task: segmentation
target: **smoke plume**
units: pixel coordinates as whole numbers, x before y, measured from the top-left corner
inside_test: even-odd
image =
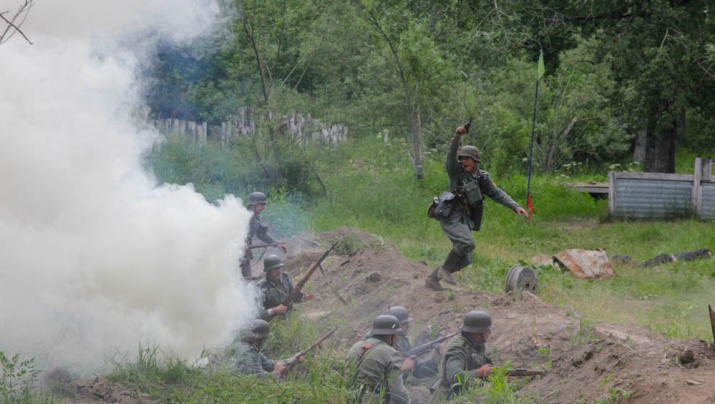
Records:
[[[60,366],[83,372],[99,368],[109,354],[136,352],[139,344],[155,344],[162,350],[188,360],[195,359],[204,348],[217,348],[228,342],[233,332],[255,314],[257,292],[238,278],[237,265],[249,217],[240,200],[228,195],[215,206],[209,203],[189,185],[160,185],[142,169],[142,156],[160,136],[144,124],[136,74],[155,38],[168,38],[176,42],[187,41],[211,28],[219,8],[211,2],[194,0],[129,0],[117,1],[73,0],[36,2],[22,29],[35,45],[30,45],[18,36],[0,46],[0,77],[4,83],[0,92],[0,168],[0,351],[35,358],[41,367]],[[17,9],[14,0],[0,0],[0,11]]]

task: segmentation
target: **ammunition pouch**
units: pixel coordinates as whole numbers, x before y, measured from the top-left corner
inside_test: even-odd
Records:
[[[484,198],[481,191],[478,181],[471,181],[466,183],[463,187],[463,193],[465,197],[466,202],[469,206],[473,205],[478,202],[482,201]]]
[[[444,191],[439,197],[435,197],[432,203],[428,209],[428,216],[435,219],[440,220],[448,218],[455,206],[458,201],[457,197],[453,192]]]

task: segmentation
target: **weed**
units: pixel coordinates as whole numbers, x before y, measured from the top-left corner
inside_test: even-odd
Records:
[[[53,402],[52,398],[34,390],[34,386],[37,381],[39,372],[35,369],[34,362],[34,358],[22,360],[18,354],[11,357],[6,356],[4,352],[0,350],[0,369],[2,372],[0,375],[0,402],[7,403],[24,404],[45,403],[49,403]]]

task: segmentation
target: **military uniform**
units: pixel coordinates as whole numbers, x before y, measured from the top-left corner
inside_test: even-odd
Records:
[[[475,341],[466,333],[464,332],[452,339],[445,349],[444,357],[441,367],[441,375],[439,387],[434,397],[436,398],[446,393],[448,398],[460,393],[463,388],[468,386],[477,378],[474,371],[486,364],[492,364],[491,360],[486,354],[485,343]]]
[[[411,374],[414,377],[419,379],[433,376],[437,374],[438,370],[438,363],[435,359],[423,360],[416,358],[414,360],[415,364],[414,368],[405,375],[407,376]],[[399,338],[396,344],[399,351],[403,355],[413,348],[408,338],[403,332],[399,332]]]
[[[267,378],[273,374],[274,365],[279,361],[270,360],[264,355],[256,345],[246,340],[242,340],[233,342],[227,349],[226,355],[227,357],[227,368],[240,374],[254,375],[260,378]]]
[[[260,282],[260,288],[263,294],[263,304],[264,308],[261,313],[260,317],[265,320],[269,320],[275,316],[267,312],[271,308],[283,304],[294,288],[291,276],[285,272],[281,272],[278,281],[273,281],[267,276]],[[299,293],[295,301],[298,302],[302,301],[303,294]],[[292,310],[292,305],[288,309]]]
[[[520,207],[509,195],[494,184],[487,172],[478,169],[473,173],[468,172],[463,169],[458,159],[459,138],[452,138],[446,161],[446,170],[449,177],[450,189],[464,196],[463,200],[459,200],[452,203],[455,205],[447,218],[439,219],[443,231],[453,243],[453,247],[442,265],[443,269],[450,273],[456,272],[469,265],[472,260],[472,252],[476,246],[471,231],[479,231],[482,219],[484,195],[513,210]]]
[[[267,226],[260,221],[260,215],[255,213],[254,213],[249,222],[249,230],[246,239],[246,250],[240,264],[241,271],[244,278],[249,278],[252,276],[251,265],[251,261],[253,258],[252,250],[248,248],[252,245],[254,237],[260,240],[265,244],[274,244],[277,242],[267,233]]]
[[[379,338],[370,337],[353,345],[349,351],[347,360],[352,373],[352,385],[356,392],[360,403],[384,403],[409,404],[410,400],[402,379],[402,354]]]

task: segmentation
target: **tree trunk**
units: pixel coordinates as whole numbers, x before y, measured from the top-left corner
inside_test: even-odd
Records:
[[[421,124],[421,117],[419,107],[415,113],[414,111],[410,113],[411,117],[411,127],[413,147],[413,166],[414,166],[417,179],[424,179],[424,139]]]
[[[648,120],[644,166],[644,172],[665,173],[675,173],[675,155],[676,139],[678,131],[678,124],[677,119],[669,118],[665,118],[668,114],[665,108],[655,108]],[[663,122],[658,123],[659,120],[663,120]]]

